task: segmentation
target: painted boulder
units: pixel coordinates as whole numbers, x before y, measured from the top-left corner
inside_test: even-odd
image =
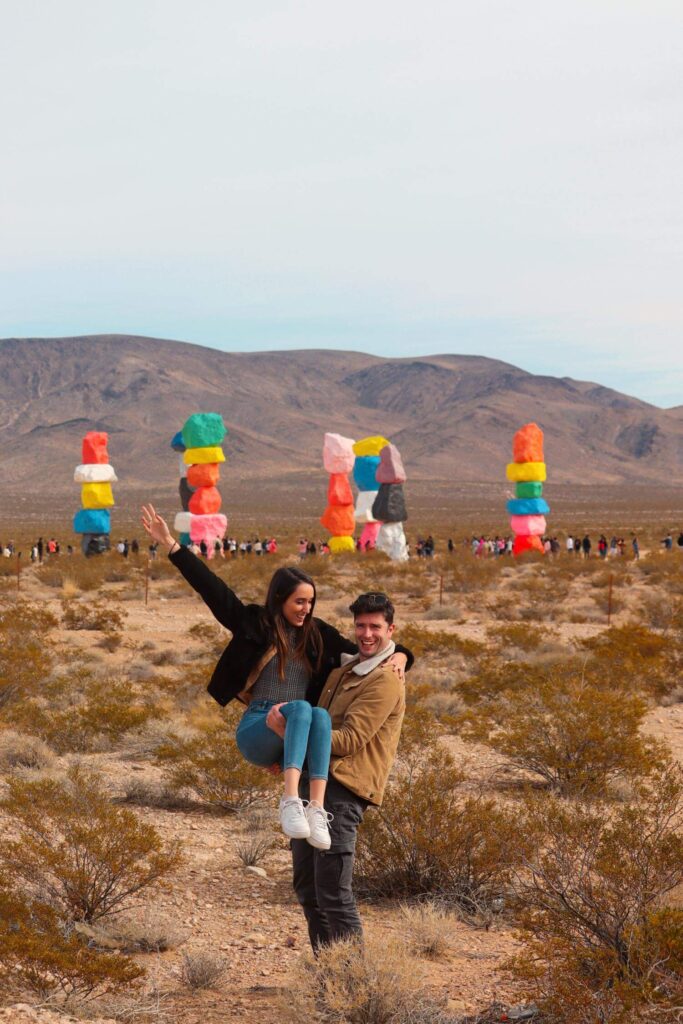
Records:
[[[77,533],[97,535],[109,534],[111,531],[111,521],[109,509],[87,509],[83,508],[76,513],[73,520],[73,530]]]
[[[83,533],[81,540],[81,549],[83,554],[87,557],[101,554],[110,549],[110,538],[108,534],[103,534]]]
[[[383,448],[390,443],[387,439],[379,435],[374,435],[360,440],[354,443],[353,448],[354,453],[357,457],[370,456],[379,456]]]
[[[376,547],[380,550],[387,554],[391,560],[398,561],[406,561],[409,557],[408,548],[403,528],[401,523],[384,523],[381,527],[378,533]]]
[[[541,515],[522,515],[524,516],[513,515],[510,519],[511,528],[513,533],[520,536],[542,536],[546,533],[547,525],[545,517]]]
[[[526,482],[530,481],[543,482],[546,480],[546,466],[544,462],[540,461],[538,462],[532,461],[525,463],[509,463],[506,468],[507,479],[512,482]]]
[[[517,463],[544,462],[543,442],[544,438],[543,431],[533,422],[522,427],[515,433],[513,441],[513,461]]]
[[[209,558],[213,557],[215,540],[223,538],[227,529],[228,523],[227,517],[222,514],[211,514],[209,515],[192,515],[189,532],[192,541],[198,545],[203,540],[207,546]]]
[[[174,521],[174,528],[177,532],[190,534],[190,527],[192,516],[189,511],[176,513]]]
[[[225,461],[225,457],[221,448],[217,446],[211,446],[207,447],[201,447],[187,448],[182,457],[185,464],[189,466],[195,464],[221,463]]]
[[[376,517],[373,514],[373,505],[377,495],[378,491],[360,491],[358,494],[355,507],[355,520],[359,523],[370,523],[374,522]]]
[[[360,491],[377,491],[376,473],[380,463],[380,457],[369,455],[356,457],[353,467],[353,475],[356,485]]]
[[[335,505],[340,506],[349,505],[353,505],[353,493],[346,473],[332,473],[329,478],[327,502],[328,500],[328,505]]]
[[[354,510],[353,505],[337,506],[329,505],[323,514],[320,518],[320,522],[331,534],[336,536],[353,534],[355,523]]]
[[[82,463],[109,463],[109,458],[107,449],[108,437],[107,432],[88,431],[82,441]]]
[[[184,511],[190,511],[190,501],[195,491],[192,487],[189,486],[188,481],[186,477],[181,477],[179,483],[179,492],[181,507]]]
[[[110,507],[115,504],[110,483],[86,483],[81,486],[81,502],[84,509],[102,509]]]
[[[352,471],[355,459],[353,448],[353,440],[335,433],[326,433],[324,437],[323,450],[323,462],[325,470],[329,473],[348,473]]]
[[[372,522],[366,522],[361,533],[360,540],[360,547],[362,551],[374,548],[376,546],[378,534],[382,524],[376,521]]]
[[[182,430],[176,433],[173,437],[171,441],[171,447],[176,451],[180,453],[184,452],[187,447],[183,441]]]
[[[548,503],[542,498],[516,498],[507,501],[507,509],[508,513],[515,516],[538,515],[546,515],[550,510]]]
[[[539,536],[531,535],[521,535],[514,538],[512,553],[515,556],[531,551],[535,551],[542,554],[544,553],[544,546]]]
[[[353,536],[343,535],[345,536],[331,536],[328,542],[331,554],[351,553],[355,552],[356,548],[355,542]]]
[[[406,482],[407,478],[400,454],[395,445],[391,444],[386,444],[380,453],[380,464],[376,472],[376,479],[378,484],[400,484]]]
[[[206,463],[208,464],[197,464],[186,467],[188,484],[193,488],[204,487],[215,487],[219,480],[220,476],[220,470],[218,464]]]
[[[200,487],[192,495],[189,502],[189,511],[194,515],[212,515],[219,512],[221,507],[222,501],[219,491],[214,487]]]
[[[74,471],[74,482],[79,484],[86,483],[108,483],[117,482],[117,478],[113,467],[108,463],[79,464]]]
[[[517,498],[540,498],[543,494],[543,483],[540,481],[522,481],[515,484],[515,494]]]
[[[402,484],[382,484],[380,487],[372,507],[372,513],[374,518],[384,523],[395,523],[404,522],[408,517]]]
[[[186,421],[181,431],[183,443],[187,449],[220,446],[227,432],[221,415],[216,413],[197,413],[190,416]]]

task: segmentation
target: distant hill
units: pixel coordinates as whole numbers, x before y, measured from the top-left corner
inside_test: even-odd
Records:
[[[545,431],[549,480],[567,484],[678,483],[683,477],[683,406],[667,411],[593,383],[535,375],[497,360],[473,356],[445,355],[421,358],[385,359],[360,353],[319,350],[248,353],[221,352],[188,343],[132,336],[109,335],[68,338],[0,339],[0,477],[4,487],[35,493],[73,493],[73,468],[80,460],[80,440],[86,429],[108,430],[110,457],[121,480],[136,486],[169,484],[177,478],[177,464],[168,442],[190,413],[201,410],[221,412],[230,432],[224,447],[229,462],[223,474],[240,480],[322,475],[321,442],[326,429],[357,438],[380,431],[398,444],[411,479],[459,482],[504,481],[504,466],[511,456],[512,435],[520,425],[534,419]]]

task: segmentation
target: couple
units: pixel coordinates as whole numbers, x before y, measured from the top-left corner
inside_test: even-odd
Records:
[[[234,634],[213,672],[208,692],[223,706],[235,697],[247,706],[235,734],[239,750],[247,760],[264,768],[278,767],[284,773],[284,795],[279,805],[282,829],[291,839],[294,890],[306,916],[312,948],[363,932],[351,885],[357,829],[368,805],[379,805],[397,749],[405,707],[403,672],[413,655],[392,641],[394,607],[384,593],[361,594],[351,606],[356,644],[344,638],[333,626],[313,616],[316,594],[313,578],[296,568],[278,568],[270,582],[265,605],[246,604],[198,558],[175,541],[162,517],[149,505],[143,507],[143,526],[153,540],[166,547],[171,561],[206,603],[217,620]]]

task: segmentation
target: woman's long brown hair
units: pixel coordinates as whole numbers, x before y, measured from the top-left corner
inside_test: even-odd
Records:
[[[266,623],[270,630],[277,650],[278,664],[280,678],[284,680],[286,659],[290,654],[304,662],[310,672],[319,669],[322,659],[322,639],[317,625],[313,617],[316,598],[316,588],[313,579],[306,573],[296,567],[284,567],[276,570],[269,585],[264,611]],[[305,619],[294,651],[290,652],[287,634],[287,622],[282,613],[282,606],[301,583],[309,584],[313,589],[313,598],[311,608]],[[313,650],[315,661],[313,666],[308,655],[308,649]]]

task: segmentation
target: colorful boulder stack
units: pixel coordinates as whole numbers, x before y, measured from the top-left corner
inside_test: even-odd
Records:
[[[353,495],[347,474],[354,468],[353,440],[334,433],[324,434],[323,457],[324,468],[330,475],[328,490],[327,506],[324,513],[320,518],[320,522],[331,534],[329,542],[330,552],[336,554],[355,551],[354,532],[355,523]]]
[[[377,534],[376,545],[378,549],[384,551],[392,560],[403,561],[408,559],[408,548],[402,524],[408,519],[403,488],[403,483],[407,480],[399,450],[392,444],[388,443],[380,450],[380,462],[376,472],[376,478],[379,488],[372,507],[372,514],[381,524]]]
[[[73,526],[74,532],[82,534],[81,545],[83,553],[87,556],[101,553],[109,548],[111,527],[109,509],[114,505],[114,501],[111,484],[118,480],[110,463],[107,449],[108,437],[106,432],[90,431],[84,437],[82,443],[82,463],[76,467],[74,474],[74,482],[81,484],[81,500],[82,508],[74,515]]]
[[[182,460],[187,469],[184,485],[182,476],[180,490],[184,511],[175,516],[175,529],[195,544],[205,543],[208,557],[213,558],[215,541],[223,539],[228,523],[226,516],[220,513],[222,501],[217,485],[219,478],[219,464],[226,460],[221,446],[226,430],[221,415],[216,413],[196,413],[189,417],[183,426],[178,444],[184,445]]]
[[[546,468],[543,451],[543,431],[534,423],[528,423],[515,434],[513,444],[513,462],[508,464],[506,472],[508,480],[516,484],[515,498],[508,501],[507,509],[511,516],[510,523],[514,535],[513,554],[518,555],[528,551],[544,551],[542,538],[547,526],[545,516],[549,511],[549,507],[543,496],[543,483],[546,479]]]
[[[359,491],[356,502],[355,519],[363,527],[360,539],[361,550],[376,546],[380,524],[373,512],[373,506],[378,493],[376,474],[380,464],[380,453],[390,442],[379,434],[362,439],[354,444],[353,450],[356,457],[353,468],[354,480]]]

